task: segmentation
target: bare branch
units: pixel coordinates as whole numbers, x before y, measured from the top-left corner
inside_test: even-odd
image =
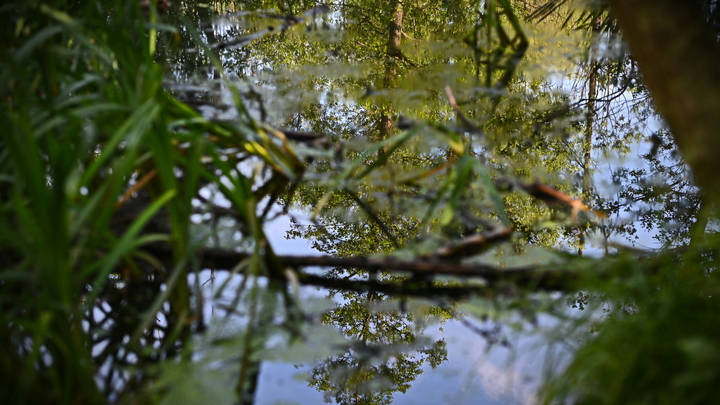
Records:
[[[486,264],[465,264],[442,261],[429,257],[419,257],[414,260],[402,260],[391,257],[347,257],[282,255],[276,258],[285,266],[294,268],[313,267],[330,267],[357,268],[368,270],[412,273],[418,279],[425,280],[437,275],[481,278],[490,286],[508,283],[513,283],[519,286],[551,291],[572,290],[579,276],[578,271],[558,265],[535,266],[503,268]],[[219,249],[202,249],[196,253],[201,260],[201,266],[224,270],[231,269],[249,256],[245,253]],[[365,283],[367,287],[377,291],[394,291],[392,285],[383,283],[332,279],[300,272],[297,276],[302,283],[355,290],[359,289],[356,283]],[[147,247],[148,252],[154,255],[162,262],[172,262],[172,254],[170,246],[165,244],[157,244]],[[598,277],[607,277],[606,273],[599,273]],[[480,291],[479,287],[474,291]]]

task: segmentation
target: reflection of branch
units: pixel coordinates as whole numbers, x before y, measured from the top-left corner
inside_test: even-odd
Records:
[[[548,267],[535,266],[508,268],[502,268],[486,264],[460,264],[436,260],[426,257],[419,257],[413,260],[401,260],[390,257],[364,257],[298,256],[278,256],[277,258],[284,266],[296,268],[319,266],[328,267],[359,268],[369,270],[410,272],[424,276],[445,275],[482,278],[490,285],[508,282],[523,286],[553,291],[573,289],[572,283],[580,276],[576,271],[558,266]],[[371,287],[376,292],[393,293],[402,290],[405,295],[413,292],[406,289],[426,292],[434,288],[421,281],[416,284],[412,281],[408,281],[401,285],[349,280],[341,280],[303,273],[297,275],[300,281],[306,284],[346,289],[367,291]],[[248,254],[219,249],[201,249],[198,254],[202,261],[201,266],[219,269],[232,269],[241,261],[247,258]],[[163,262],[172,262],[172,252],[169,245],[156,244],[145,248]],[[466,289],[462,288],[452,294],[458,294]],[[472,291],[479,291],[481,287],[473,287]]]
[[[576,273],[566,269],[542,270],[537,267],[525,267],[505,269],[485,264],[460,264],[436,261],[423,257],[413,260],[400,260],[392,258],[373,258],[363,257],[341,258],[325,256],[281,256],[280,260],[286,265],[292,267],[321,266],[348,267],[357,267],[367,269],[378,269],[386,271],[406,271],[426,275],[449,275],[484,278],[490,284],[506,281],[527,285],[536,285],[541,288],[553,290],[567,288],[567,282],[576,278]]]
[[[464,115],[459,108],[459,107],[452,91],[449,85],[445,85],[445,91],[446,95],[451,106],[455,111],[458,116],[468,130],[479,135],[482,135],[482,131],[470,121]]]
[[[459,241],[443,246],[436,251],[436,256],[442,259],[456,259],[471,256],[482,252],[490,248],[494,243],[506,240],[512,236],[513,230],[509,227],[503,227],[484,233],[479,233],[471,235]]]
[[[461,317],[458,319],[461,324],[480,336],[484,338],[490,344],[500,343],[504,347],[510,347],[511,345],[509,341],[502,335],[502,330],[501,325],[497,323],[490,329],[483,329],[477,326],[472,323],[465,317]]]
[[[275,19],[282,21],[280,28],[280,32],[284,32],[290,28],[305,21],[310,19],[314,20],[315,17],[328,13],[330,10],[329,6],[323,4],[306,11],[302,15],[294,16],[289,16],[267,13],[258,13],[260,17]],[[210,44],[208,48],[221,50],[231,48],[244,46],[257,39],[259,39],[276,30],[274,26],[269,26],[265,29],[224,42]],[[189,48],[184,51],[192,53],[198,51],[198,48]]]
[[[369,206],[362,201],[356,194],[346,190],[343,191],[352,199],[368,216],[380,229],[390,241],[394,247],[399,248],[399,244],[396,238],[392,233]]]
[[[426,282],[420,282],[408,281],[401,283],[382,283],[375,281],[349,280],[343,280],[330,278],[317,275],[303,273],[298,276],[299,281],[305,285],[309,285],[331,289],[357,292],[361,293],[370,291],[390,295],[412,296],[425,298],[434,297],[465,298],[486,290],[483,286],[435,286]]]

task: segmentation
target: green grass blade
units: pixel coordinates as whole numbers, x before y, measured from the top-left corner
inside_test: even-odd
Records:
[[[176,195],[176,190],[168,190],[161,196],[150,204],[147,209],[140,214],[134,221],[109,253],[99,263],[99,268],[92,284],[92,291],[88,299],[89,304],[93,302],[102,289],[110,272],[114,269],[121,258],[129,253],[137,247],[136,239],[144,227],[157,212]]]

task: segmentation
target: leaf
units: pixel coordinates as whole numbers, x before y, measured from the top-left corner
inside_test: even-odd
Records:
[[[469,161],[474,158],[464,154],[453,167],[453,173],[447,181],[452,183],[451,187],[452,191],[450,195],[449,200],[442,217],[441,218],[441,225],[448,225],[454,216],[462,194],[468,187],[468,183],[472,172],[472,166]]]
[[[410,130],[377,143],[372,146],[364,152],[349,165],[345,168],[341,174],[330,183],[327,190],[323,196],[319,201],[313,211],[315,216],[322,210],[329,200],[331,194],[341,186],[342,182],[351,177],[352,173],[366,161],[369,156],[388,145],[394,145],[390,148],[394,151],[402,144],[420,131],[421,127],[419,126]],[[371,164],[359,177],[363,177],[367,174],[382,163],[379,160]]]
[[[165,289],[155,297],[151,306],[145,312],[143,316],[139,319],[139,323],[133,334],[130,337],[130,344],[136,343],[143,332],[151,323],[155,321],[157,314],[162,306],[168,299],[174,291],[175,286],[181,278],[186,278],[187,274],[186,267],[188,259],[188,256],[184,256],[180,260],[170,272],[170,276],[166,283]]]
[[[503,200],[489,174],[486,167],[478,160],[474,160],[473,164],[483,182],[486,191],[488,192],[503,225],[507,227],[511,226],[510,220],[508,218]]]
[[[176,195],[176,190],[168,190],[161,196],[150,204],[133,222],[113,248],[97,265],[85,270],[85,276],[90,276],[89,272],[96,273],[92,285],[92,290],[88,298],[87,302],[92,303],[101,291],[109,274],[117,265],[122,256],[126,255],[137,247],[137,237],[140,233],[142,229],[162,207]]]
[[[21,46],[13,55],[16,63],[22,63],[34,50],[40,46],[51,37],[63,31],[63,26],[50,26],[40,30]]]
[[[119,144],[124,141],[128,142],[130,148],[134,149],[135,145],[139,142],[140,138],[144,134],[161,111],[160,107],[155,100],[150,99],[137,108],[123,123],[115,132],[105,144],[100,155],[85,171],[77,187],[88,186],[92,178],[94,178],[101,168],[105,167],[112,157]]]

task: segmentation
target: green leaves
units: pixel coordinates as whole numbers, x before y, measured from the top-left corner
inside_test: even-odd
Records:
[[[356,158],[348,165],[344,169],[340,175],[332,181],[326,193],[318,203],[314,209],[316,214],[320,212],[325,206],[331,194],[335,191],[346,181],[353,179],[362,179],[374,169],[379,167],[386,162],[391,155],[399,148],[420,132],[421,128],[418,127],[376,143],[367,149]],[[366,163],[371,156],[378,152],[378,157],[356,176],[354,174],[362,165]]]
[[[143,244],[149,242],[158,240],[155,238],[138,238],[142,229],[148,222],[166,203],[176,195],[176,190],[168,190],[139,215],[132,223],[112,249],[98,264],[97,269],[93,266],[88,268],[86,272],[94,275],[94,281],[91,288],[92,293],[88,298],[88,302],[93,302],[106,282],[109,274],[117,265],[121,257],[126,255]]]
[[[214,47],[217,30],[198,29],[185,15],[211,22],[209,8],[175,7],[169,13],[186,26],[163,25],[154,9],[145,14],[135,1],[16,4],[1,16],[15,26],[0,59],[0,292],[0,375],[20,375],[0,402],[99,403],[108,398],[133,402],[156,376],[151,367],[164,358],[153,399],[190,398],[187,389],[216,389],[221,380],[248,401],[262,360],[309,361],[314,356],[334,356],[319,362],[310,381],[340,402],[359,389],[377,390],[365,399],[389,402],[394,391],[406,391],[426,360],[435,367],[446,359],[441,340],[429,347],[417,337],[431,312],[454,316],[447,307],[407,312],[375,288],[412,293],[457,286],[460,293],[485,292],[461,308],[476,317],[533,322],[541,310],[558,316],[556,299],[533,292],[533,288],[584,288],[615,296],[624,311],[590,346],[573,368],[573,383],[593,385],[607,375],[636,376],[655,341],[636,345],[627,337],[640,332],[637,308],[657,317],[651,327],[691,330],[678,307],[663,302],[693,303],[700,314],[714,311],[714,303],[696,298],[717,296],[714,285],[692,277],[690,298],[647,275],[661,263],[625,255],[596,261],[563,252],[584,245],[589,223],[570,224],[566,215],[524,197],[539,183],[572,201],[588,201],[591,162],[577,158],[597,144],[579,137],[580,115],[550,84],[524,77],[517,70],[530,42],[519,12],[506,0],[435,5],[371,1],[334,10],[321,31],[290,28],[301,20],[252,10],[231,17],[257,16],[285,24],[282,36],[265,27]],[[314,213],[312,225],[296,225],[291,234],[309,239],[317,249],[347,258],[357,256],[360,268],[334,268],[324,275],[296,272],[288,258],[277,256],[266,232],[266,220],[281,213],[276,203]],[[664,357],[684,359],[688,366],[676,379],[654,379],[649,388],[671,386],[688,392],[717,375],[709,330],[677,335]],[[287,288],[312,279],[345,289],[339,306],[312,315],[327,322],[319,329],[306,322],[311,304]],[[207,329],[208,298],[238,329],[192,346],[194,333]],[[452,272],[461,261],[479,263],[483,275],[468,283],[460,277],[435,277],[439,262]],[[190,91],[164,89],[168,79],[194,75],[218,80]],[[390,274],[385,261],[367,258],[394,254],[416,265],[414,274]],[[703,277],[714,272],[714,251],[701,250],[681,260],[703,264]],[[621,370],[626,358],[603,355],[618,344],[634,355],[628,370]],[[229,272],[213,295],[202,290],[222,270]],[[616,402],[633,393],[627,386],[613,386]],[[615,135],[602,143],[622,150],[625,138]],[[551,396],[574,398],[572,388],[560,387]],[[176,386],[173,380],[190,376],[198,386]],[[591,295],[582,292],[575,301],[588,308]],[[361,343],[344,341],[332,327]],[[290,347],[265,346],[271,338]],[[572,326],[594,325],[594,320],[582,319]],[[290,2],[282,13],[298,14]],[[225,381],[220,370],[234,374]]]

